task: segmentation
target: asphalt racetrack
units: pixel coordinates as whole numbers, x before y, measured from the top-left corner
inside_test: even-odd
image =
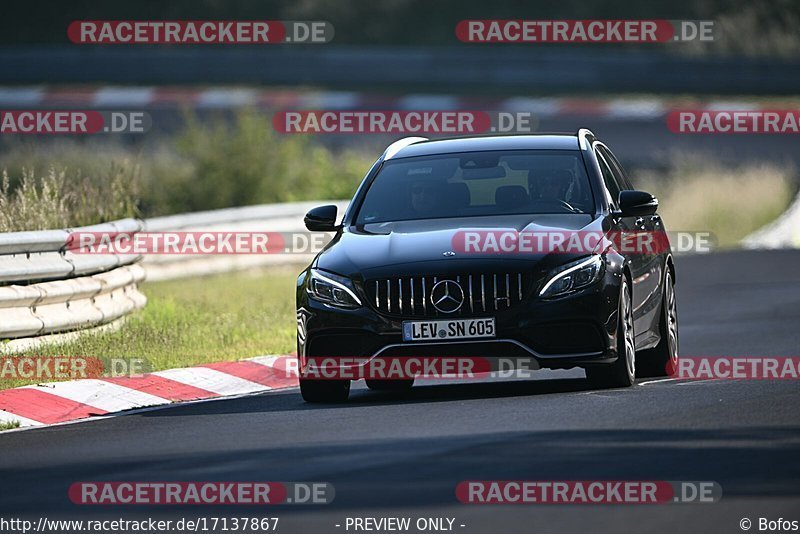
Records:
[[[454,530],[469,533],[741,532],[740,519],[750,518],[757,533],[759,518],[800,520],[800,383],[796,381],[649,381],[629,389],[591,391],[580,370],[542,372],[537,380],[495,380],[478,383],[424,382],[403,399],[368,391],[359,382],[345,405],[306,405],[296,390],[166,408],[90,422],[0,434],[0,515],[4,517],[95,518],[174,517],[236,515],[281,518],[278,533],[346,532],[346,517],[454,517]],[[800,251],[741,251],[677,258],[677,286],[682,356],[798,356],[800,345]],[[67,498],[67,488],[75,481],[112,481],[328,481],[336,487],[336,499],[331,505],[203,508],[196,506],[168,508],[74,506]],[[718,481],[724,492],[719,503],[644,505],[464,505],[455,500],[455,486],[462,480],[627,480]]]

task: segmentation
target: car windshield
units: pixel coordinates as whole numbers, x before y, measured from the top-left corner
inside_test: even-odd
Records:
[[[391,160],[385,163],[368,189],[358,213],[356,224],[365,224],[437,218],[533,214],[593,213],[593,198],[580,151],[494,151],[447,154]]]

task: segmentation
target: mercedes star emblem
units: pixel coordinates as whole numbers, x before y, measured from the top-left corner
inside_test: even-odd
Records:
[[[439,311],[443,313],[453,313],[459,310],[463,303],[464,299],[464,293],[462,288],[456,281],[450,280],[441,280],[432,287],[430,297],[432,305]]]

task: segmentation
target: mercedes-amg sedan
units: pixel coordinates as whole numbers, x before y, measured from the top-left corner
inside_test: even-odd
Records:
[[[630,387],[638,376],[665,375],[677,367],[678,336],[674,262],[655,197],[634,189],[626,172],[609,149],[587,129],[573,134],[479,137],[432,141],[422,138],[406,138],[390,145],[368,172],[339,223],[335,205],[312,209],[304,218],[308,230],[334,232],[334,236],[297,280],[298,352],[302,398],[310,402],[344,401],[349,395],[351,379],[344,373],[323,378],[311,372],[315,361],[342,362],[341,367],[392,357],[467,357],[534,362],[534,368],[584,368],[588,379],[599,387]],[[369,388],[402,390],[412,387],[414,377],[386,381],[367,377]]]

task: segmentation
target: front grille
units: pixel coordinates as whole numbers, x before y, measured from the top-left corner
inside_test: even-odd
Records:
[[[527,289],[528,277],[522,273],[507,273],[488,273],[435,276],[399,277],[388,279],[368,280],[365,286],[372,305],[381,313],[400,316],[411,316],[448,317],[474,315],[508,309],[521,302]],[[431,300],[431,291],[436,284],[444,280],[455,281],[462,287],[464,302],[456,312],[445,313],[436,309]]]

